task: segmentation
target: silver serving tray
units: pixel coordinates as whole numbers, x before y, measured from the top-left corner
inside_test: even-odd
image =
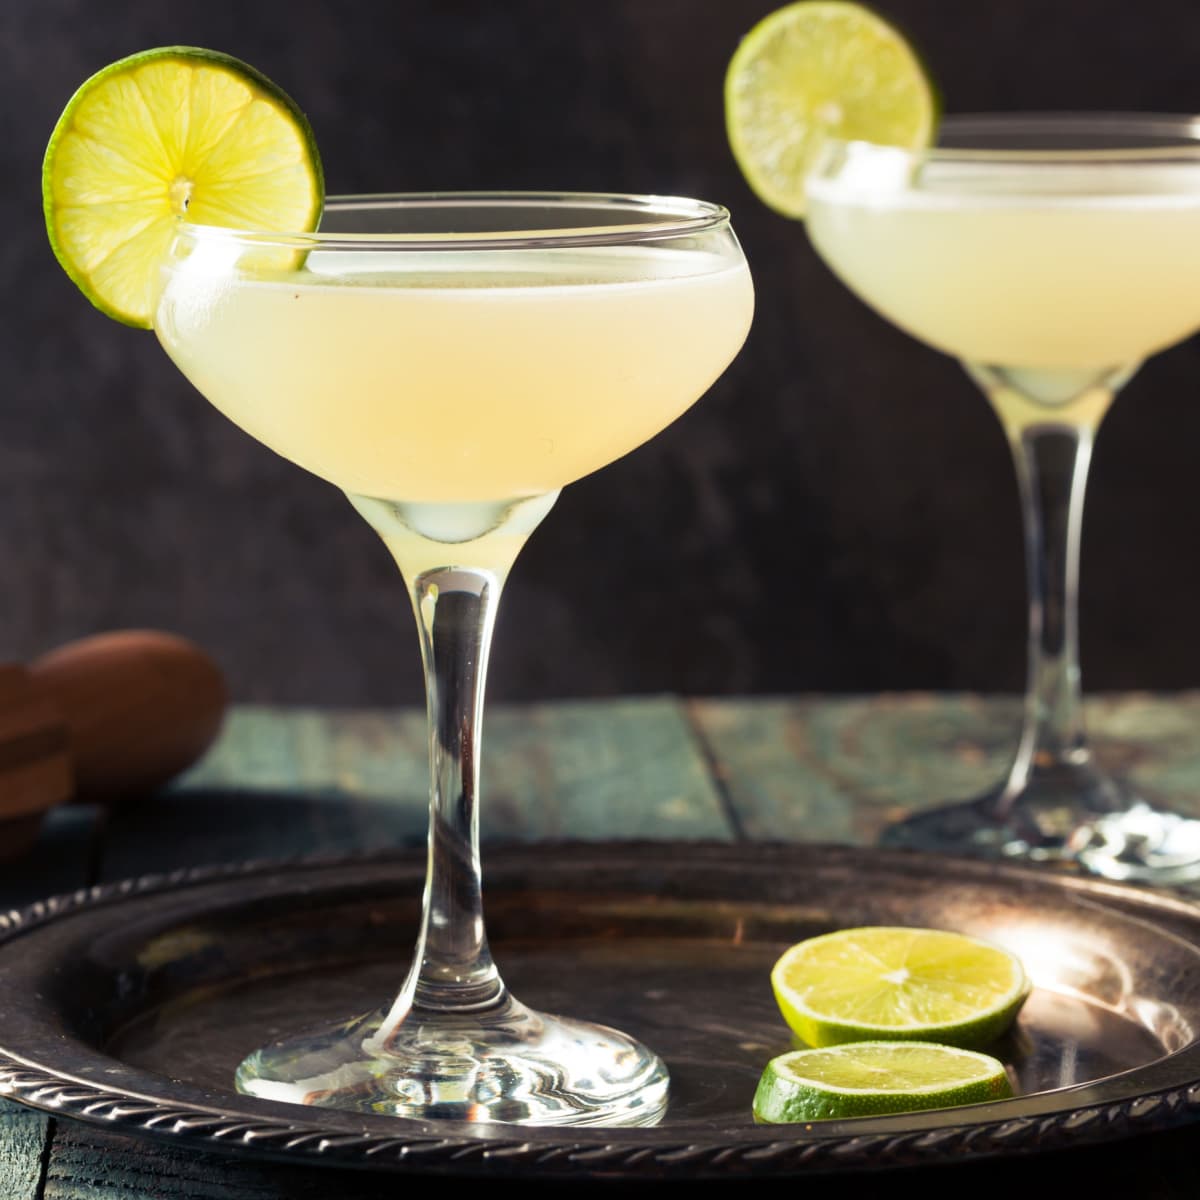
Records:
[[[133,880],[54,898],[0,918],[0,1093],[31,1106],[123,1131],[261,1158],[328,1163],[385,1172],[650,1179],[825,1174],[1034,1154],[1179,1127],[1200,1119],[1200,907],[1166,894],[1026,868],[838,845],[606,844],[487,848],[485,889],[493,954],[513,991],[531,1005],[618,1025],[659,1051],[672,1073],[671,1103],[656,1128],[567,1129],[412,1121],[254,1100],[231,1089],[233,1068],[248,1051],[284,1031],[373,1008],[396,989],[413,943],[424,856],[225,866]],[[790,1126],[756,1126],[749,1109],[765,1061],[792,1046],[769,987],[768,970],[784,947],[811,934],[850,925],[887,923],[950,928],[1002,941],[1024,957],[1036,984],[1014,1033],[992,1050],[1008,1063],[1019,1094],[1007,1101],[927,1112]]]

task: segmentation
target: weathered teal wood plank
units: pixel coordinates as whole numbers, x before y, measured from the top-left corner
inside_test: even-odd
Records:
[[[7,1101],[0,1101],[0,1195],[6,1200],[37,1200],[49,1130],[49,1120],[45,1115]]]
[[[1010,763],[1020,729],[1021,703],[1018,697],[907,694],[864,697],[793,697],[692,701],[689,707],[695,725],[705,740],[740,826],[749,838],[874,843],[885,825],[918,810],[978,795],[1002,779]],[[1084,709],[1096,759],[1124,776],[1150,800],[1183,813],[1200,816],[1200,692],[1163,697],[1138,694],[1088,697]]]
[[[733,834],[720,794],[680,702],[673,698],[638,698],[599,702],[567,702],[496,711],[489,720],[485,740],[482,816],[484,835],[545,839],[725,839]]]
[[[198,863],[302,854],[353,852],[424,843],[427,821],[428,755],[424,712],[282,710],[250,707],[234,710],[215,749],[169,793],[111,816],[105,843],[104,879]],[[556,838],[717,838],[730,836],[729,822],[680,703],[668,697],[604,702],[580,702],[497,709],[486,716],[482,762],[481,833],[486,841]]]
[[[18,908],[50,895],[71,891],[87,883],[94,838],[100,814],[92,808],[67,806],[47,813],[38,840],[28,853],[20,859],[0,867],[0,909]],[[41,1177],[52,1123],[46,1115],[6,1101],[0,1101],[0,1196],[5,1200],[38,1200]],[[0,1021],[4,1013],[0,999]]]
[[[154,1139],[134,1140],[77,1122],[63,1122],[59,1126],[41,1200],[386,1200],[393,1200],[406,1186],[394,1178],[249,1159],[238,1156],[199,1152]]]
[[[104,844],[102,878],[109,879],[185,866],[259,858],[285,858],[320,853],[348,853],[419,844],[424,837],[426,819],[424,741],[415,715],[399,714],[385,736],[381,723],[369,714],[324,716],[317,711],[246,708],[232,711],[217,743],[206,759],[165,793],[111,816]]]
[[[801,1195],[806,1200],[842,1200],[892,1195],[901,1189],[929,1200],[954,1200],[966,1196],[1113,1196],[1141,1200],[1193,1200],[1195,1168],[1193,1129],[1183,1128],[1130,1142],[1119,1140],[1107,1146],[970,1162],[954,1162],[881,1174],[878,1184],[836,1172],[793,1180],[763,1181],[756,1190],[753,1181],[617,1181],[604,1178],[538,1181],[487,1179],[408,1177],[264,1163],[208,1154],[178,1156],[158,1143],[146,1142],[142,1156],[115,1162],[110,1152],[114,1139],[104,1131],[72,1126],[61,1160],[49,1172],[43,1200],[394,1200],[405,1196],[493,1194],[502,1189],[539,1200],[556,1200],[566,1194],[577,1200],[646,1198],[736,1197],[765,1189],[777,1195]]]

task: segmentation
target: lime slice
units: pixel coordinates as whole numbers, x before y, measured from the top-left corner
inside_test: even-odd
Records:
[[[936,1043],[879,1041],[789,1052],[770,1061],[760,1079],[752,1105],[754,1120],[765,1123],[787,1123],[903,1112],[992,1101],[1010,1097],[1013,1093],[1004,1065],[993,1056]]]
[[[92,303],[117,321],[149,329],[158,288],[159,269],[180,216],[204,224],[301,233],[315,228],[323,207],[323,175],[313,133],[303,113],[284,92],[251,67],[225,54],[177,45],[143,51],[109,65],[83,83],[66,106],[50,138],[43,163],[43,205],[51,247],[67,273]]]
[[[742,39],[727,68],[725,83],[726,128],[733,155],[749,185],[763,202],[787,217],[802,218],[805,211],[804,181],[817,148],[826,136],[918,149],[930,143],[936,127],[940,107],[934,86],[916,53],[902,34],[867,7],[844,0],[799,0],[767,15]]]
[[[879,926],[846,929],[812,938],[790,947],[777,961],[770,976],[775,996],[787,1024],[806,1045],[817,1047],[866,1040],[914,1039],[977,1049],[993,1041],[1012,1025],[1031,988],[1021,961],[1008,950],[968,935],[933,929]]]

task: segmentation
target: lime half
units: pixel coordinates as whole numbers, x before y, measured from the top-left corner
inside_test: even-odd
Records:
[[[762,1074],[753,1101],[753,1118],[763,1123],[789,1123],[893,1113],[985,1102],[1007,1098],[1014,1094],[1003,1063],[989,1055],[935,1043],[879,1041],[789,1052],[770,1061]]]
[[[784,1020],[805,1044],[818,1047],[865,1040],[920,1040],[971,1048],[984,1047],[1010,1028],[1030,991],[1030,982],[1018,957],[1000,946],[959,933],[923,928],[875,926],[846,929],[808,939],[789,948],[777,961],[771,973],[772,986]]]
[[[180,216],[211,225],[293,232],[312,231],[320,219],[324,195],[323,175],[313,133],[303,113],[287,95],[255,69],[227,55],[204,49],[176,46],[148,50],[117,61],[85,80],[68,103],[50,137],[43,164],[43,204],[50,243],[62,267],[93,304],[115,319],[140,328],[150,327],[161,264]]]
[[[848,0],[799,0],[767,15],[742,39],[727,68],[725,83],[726,126],[731,150],[747,182],[763,202],[787,217],[802,218],[805,211],[804,180],[820,142],[828,137],[915,148],[927,146],[934,136],[940,108],[934,85],[915,51],[902,34],[870,9]]]

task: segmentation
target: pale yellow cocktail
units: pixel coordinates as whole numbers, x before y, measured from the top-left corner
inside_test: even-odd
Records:
[[[170,356],[208,399],[243,429],[287,458],[354,494],[383,499],[440,503],[505,500],[551,492],[623,455],[661,430],[705,392],[745,340],[753,309],[752,286],[744,258],[665,249],[645,247],[585,247],[537,252],[463,251],[454,255],[393,255],[317,250],[297,272],[210,269],[200,250],[167,270],[155,328]]]
[[[807,231],[824,259],[847,285],[899,327],[935,347],[967,362],[1025,369],[1091,371],[1136,362],[1192,334],[1200,325],[1200,165],[1141,167],[1117,164],[1102,173],[1059,163],[1031,163],[1019,171],[984,163],[933,161],[922,167],[921,188],[888,188],[887,154],[874,152],[875,172],[811,181]],[[897,152],[891,170],[907,171],[910,157]]]

